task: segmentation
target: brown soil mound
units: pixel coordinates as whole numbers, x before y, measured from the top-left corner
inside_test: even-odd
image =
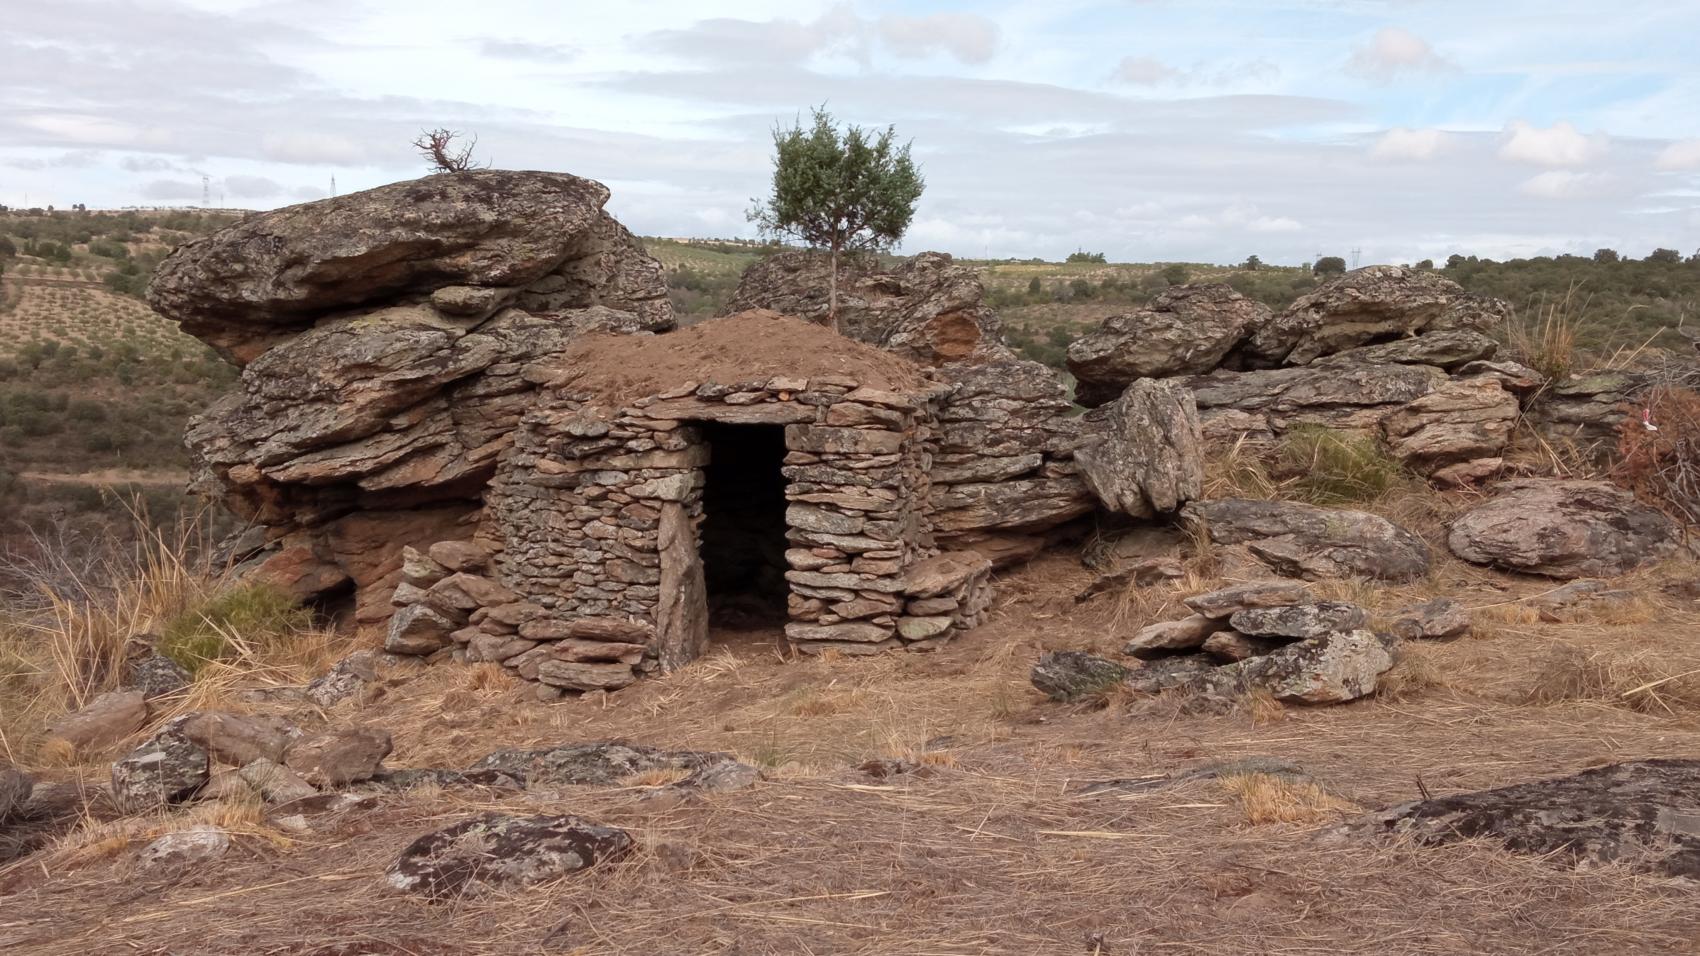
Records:
[[[766,310],[752,310],[661,335],[592,335],[576,341],[554,361],[565,373],[554,383],[572,391],[588,391],[615,403],[625,403],[691,382],[729,385],[775,377],[841,377],[870,388],[909,393],[925,386],[922,369],[914,363],[801,319]]]

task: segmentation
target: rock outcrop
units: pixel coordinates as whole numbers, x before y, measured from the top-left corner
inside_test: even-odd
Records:
[[[1669,555],[1676,547],[1679,532],[1674,522],[1658,510],[1636,501],[1631,494],[1606,482],[1529,479],[1505,483],[1495,488],[1493,497],[1455,520],[1448,535],[1448,545],[1455,555],[1473,563],[1558,578],[1609,576],[1628,572]]]
[[[674,325],[660,265],[603,209],[607,188],[567,174],[482,170],[401,183],[257,215],[179,248],[159,266],[148,295],[155,308],[245,367],[237,388],[191,422],[187,438],[199,471],[198,488],[221,496],[239,515],[267,528],[271,547],[249,567],[302,600],[354,589],[361,621],[376,622],[390,615],[389,592],[399,580],[399,548],[466,536],[456,527],[472,514],[537,385],[526,369],[584,333],[661,331]]]
[[[1396,836],[1429,846],[1489,838],[1515,853],[1554,858],[1576,865],[1618,865],[1661,876],[1700,880],[1700,764],[1700,760],[1659,759],[1631,762],[1590,769],[1570,776],[1404,804],[1370,815],[1340,831],[1342,836]]]
[[[956,264],[948,254],[927,252],[905,260],[889,271],[881,271],[873,258],[845,257],[840,261],[838,327],[845,336],[889,350],[925,365],[994,361],[1013,357],[1001,339],[995,314],[984,302],[984,291],[977,269]],[[798,250],[772,255],[746,270],[723,315],[763,308],[823,323],[829,314],[830,259],[821,252]]]
[[[1100,405],[1115,400],[1134,380],[1207,373],[1219,367],[1225,357],[1252,332],[1265,326],[1273,319],[1269,309],[1222,284],[1181,285],[1158,296],[1147,308],[1107,318],[1099,329],[1074,341],[1067,350],[1069,371],[1078,379],[1077,399],[1085,405]]]
[[[1523,381],[1529,370],[1491,362],[1498,344],[1483,332],[1508,314],[1506,303],[1472,294],[1435,273],[1377,265],[1330,280],[1277,315],[1221,285],[1182,287],[1165,293],[1144,310],[1114,317],[1070,347],[1070,367],[1078,379],[1077,398],[1088,406],[1112,402],[1136,379],[1173,379],[1194,393],[1203,436],[1213,443],[1274,440],[1300,425],[1350,429],[1381,438],[1405,465],[1440,484],[1466,484],[1497,474],[1523,398],[1541,383]]]

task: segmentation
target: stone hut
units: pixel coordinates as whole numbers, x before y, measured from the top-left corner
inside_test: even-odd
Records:
[[[1075,415],[1065,384],[1046,367],[1014,357],[1002,341],[974,270],[926,253],[888,273],[856,272],[839,332],[822,326],[812,257],[779,255],[750,271],[733,301],[794,309],[803,319],[757,308],[677,330],[659,263],[603,209],[607,188],[568,174],[485,170],[402,183],[257,215],[178,249],[159,266],[148,301],[243,368],[236,388],[189,423],[197,486],[253,525],[229,550],[245,573],[273,582],[301,600],[351,608],[355,625],[383,628],[391,652],[503,663],[550,694],[625,686],[646,672],[671,669],[705,652],[713,616],[779,633],[804,652],[933,648],[977,623],[987,609],[991,568],[1021,560],[1104,511],[1142,519],[1172,513],[1199,493],[1198,416],[1188,391],[1148,382],[1088,416]]]
[[[899,647],[930,649],[977,622],[989,596],[990,561],[974,552],[940,553],[935,542],[930,478],[938,399],[950,389],[923,377],[918,366],[795,318],[752,311],[665,336],[586,337],[558,357],[561,374],[546,383],[492,484],[479,537],[491,554],[484,567],[497,584],[458,627],[434,592],[448,576],[398,595],[409,602],[392,623],[393,646],[418,651],[424,643],[464,643],[469,658],[502,660],[526,678],[571,691],[622,687],[646,670],[667,670],[700,656],[707,646],[711,608],[726,603],[783,627],[797,649],[861,654]],[[765,345],[771,358],[740,359]]]

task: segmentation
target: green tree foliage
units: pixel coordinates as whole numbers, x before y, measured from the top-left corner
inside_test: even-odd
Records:
[[[1161,271],[1161,275],[1168,285],[1183,285],[1190,281],[1190,273],[1184,264],[1175,263],[1167,266]]]
[[[829,319],[837,327],[837,291],[840,260],[845,253],[887,250],[897,243],[908,229],[925,182],[911,156],[910,144],[897,145],[894,126],[876,132],[850,124],[840,129],[825,108],[813,108],[809,127],[799,121],[793,128],[776,127],[773,134],[776,151],[771,195],[765,203],[758,202],[748,215],[767,235],[791,236],[830,253]]]
[[[1089,253],[1084,251],[1077,251],[1069,254],[1066,258],[1066,262],[1071,263],[1106,264],[1106,254],[1102,252]]]
[[[1620,261],[1620,256],[1617,251],[1609,248],[1600,248],[1592,256],[1594,262],[1604,264],[1610,264]]]
[[[1262,268],[1263,264],[1260,258],[1255,255],[1250,255],[1242,264],[1241,268],[1247,271],[1256,271]]]
[[[1343,257],[1335,256],[1326,256],[1318,259],[1313,268],[1314,275],[1340,275],[1346,271],[1346,264]]]
[[[1676,249],[1658,248],[1646,257],[1645,261],[1651,263],[1677,264],[1682,262],[1682,256]]]

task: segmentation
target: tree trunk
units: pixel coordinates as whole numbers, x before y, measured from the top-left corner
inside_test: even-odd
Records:
[[[830,262],[828,327],[835,332],[839,332],[838,309],[839,242],[835,239],[831,245]]]

